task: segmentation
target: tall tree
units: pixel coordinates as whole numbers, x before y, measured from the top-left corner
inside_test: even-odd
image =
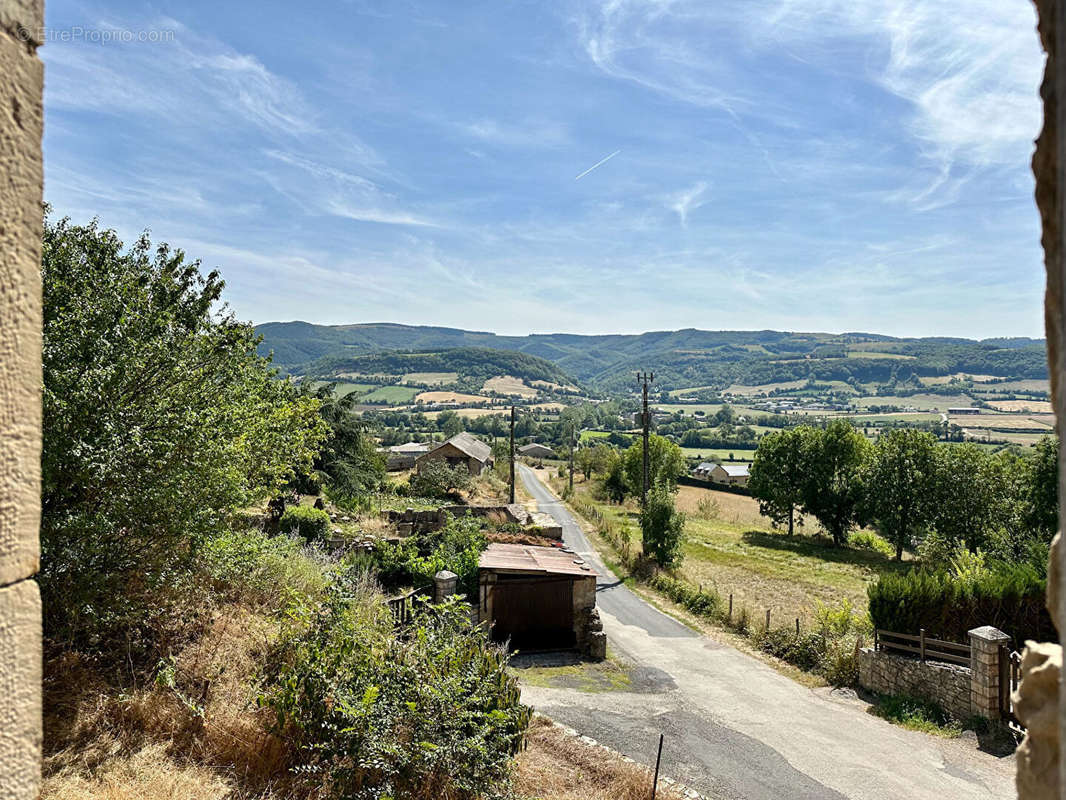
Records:
[[[385,462],[367,431],[367,425],[354,411],[358,396],[352,392],[338,399],[334,392],[335,384],[326,384],[310,391],[320,404],[320,415],[328,428],[328,434],[313,462],[313,470],[317,479],[337,495],[351,498],[376,490],[385,476]]]
[[[113,231],[45,220],[42,256],[43,310],[43,415],[41,577],[47,635],[100,644],[96,636],[145,619],[144,602],[178,579],[200,541],[223,527],[230,511],[266,497],[291,478],[295,467],[309,465],[325,432],[315,398],[300,394],[290,382],[277,380],[267,361],[256,354],[257,341],[250,326],[238,322],[219,300],[224,285],[217,272],[201,274],[198,262],[186,263],[183,252],[152,245],[146,233],[127,250]]]
[[[1023,505],[1024,523],[1028,530],[1044,541],[1050,541],[1058,529],[1058,457],[1059,441],[1057,436],[1044,436],[1038,442],[1031,457],[1025,460],[1021,475],[1023,483]]]
[[[883,434],[875,444],[864,472],[863,514],[875,520],[885,537],[896,546],[896,560],[901,560],[904,549],[913,546],[915,535],[934,519],[937,480],[936,439],[932,434],[912,429],[896,429]]]
[[[649,438],[649,489],[662,488],[672,492],[676,490],[678,477],[686,472],[687,464],[679,446],[670,440],[652,433]],[[643,442],[638,439],[636,443],[630,446],[625,452],[623,458],[626,481],[632,494],[640,494],[643,480]]]
[[[803,488],[808,469],[807,460],[809,453],[808,441],[815,431],[808,425],[769,434],[761,440],[751,467],[748,488],[759,503],[760,511],[778,525],[787,522],[789,535],[794,535],[795,511],[803,503]]]
[[[861,473],[868,457],[870,444],[848,421],[833,420],[825,429],[813,429],[808,438],[807,463],[808,467],[803,484],[803,510],[817,518],[837,546],[843,546],[852,527],[856,524],[860,502],[862,498]]]
[[[972,552],[984,544],[989,533],[1009,524],[1009,478],[1003,459],[991,456],[973,442],[938,446],[935,451],[936,473],[933,490],[932,527],[951,542],[963,544]]]

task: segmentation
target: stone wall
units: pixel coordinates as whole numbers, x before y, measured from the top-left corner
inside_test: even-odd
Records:
[[[911,657],[863,648],[859,655],[859,683],[863,688],[883,694],[912,696],[934,702],[958,720],[971,716],[971,670],[967,667],[932,661],[921,661]]]
[[[513,523],[526,526],[532,525],[538,527],[542,536],[562,540],[562,528],[548,515],[535,512],[531,514],[523,506],[516,504],[494,506],[446,506],[436,509],[418,511],[409,508],[404,511],[386,510],[381,512],[382,518],[397,526],[399,535],[404,536],[437,530],[443,527],[449,514],[454,517],[462,517],[468,515],[484,518],[493,517],[504,523]]]
[[[33,577],[39,565],[41,406],[41,295],[39,278],[42,232],[42,102],[43,66],[35,54],[43,24],[42,0],[0,0],[0,209],[0,800],[28,800],[37,796],[40,781],[41,725],[41,615],[39,591]]]

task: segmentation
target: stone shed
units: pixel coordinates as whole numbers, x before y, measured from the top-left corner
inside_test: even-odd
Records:
[[[602,659],[606,652],[606,639],[596,606],[596,572],[577,555],[559,548],[493,543],[482,553],[479,564],[479,620],[491,624],[493,637],[496,641],[509,643],[510,648],[525,651],[575,649],[591,658]]]
[[[494,462],[490,446],[468,433],[464,432],[454,436],[415,459],[415,469],[421,471],[424,466],[433,461],[441,460],[452,467],[464,465],[472,476],[480,475],[485,469],[492,467]]]

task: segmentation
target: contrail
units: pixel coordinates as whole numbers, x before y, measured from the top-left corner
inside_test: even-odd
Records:
[[[617,155],[622,151],[617,150],[612,153],[601,160],[575,177],[574,180],[579,180]]]

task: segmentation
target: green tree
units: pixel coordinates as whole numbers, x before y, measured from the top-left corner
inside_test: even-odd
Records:
[[[932,434],[912,429],[896,429],[883,434],[874,445],[864,473],[864,486],[863,513],[877,523],[883,535],[896,546],[896,560],[902,560],[903,549],[913,547],[916,535],[934,519],[938,471],[936,455],[936,439]]]
[[[649,493],[647,505],[641,512],[640,520],[644,553],[653,556],[660,565],[667,568],[677,566],[683,558],[682,546],[685,515],[676,510],[673,494],[665,487],[659,486]]]
[[[964,544],[971,552],[984,545],[989,533],[1009,523],[1008,473],[1003,459],[990,456],[975,443],[940,445],[936,449],[936,472],[931,523],[939,535],[950,542]]]
[[[869,442],[845,420],[834,420],[824,429],[813,429],[810,434],[807,456],[808,469],[803,484],[803,510],[817,518],[838,547],[846,544],[848,532],[856,524],[862,493],[861,476],[870,448]]]
[[[1022,495],[1024,524],[1027,529],[1044,541],[1050,541],[1058,529],[1058,456],[1059,442],[1057,436],[1044,436],[1038,442],[1031,457],[1026,460],[1022,472]]]
[[[114,231],[45,220],[42,257],[43,305],[43,412],[41,582],[47,635],[103,648],[106,633],[136,639],[129,629],[144,622],[146,605],[158,605],[165,591],[183,578],[199,543],[223,527],[231,510],[266,498],[293,476],[294,467],[307,467],[325,434],[316,399],[277,379],[266,360],[257,355],[255,334],[219,304],[223,283],[217,272],[202,275],[198,262],[186,263],[183,252],[153,246],[145,233],[127,251]]]
[[[649,439],[649,489],[662,488],[672,492],[676,490],[677,478],[686,472],[687,463],[679,446],[670,440],[652,433]],[[640,495],[642,491],[643,473],[643,441],[640,439],[626,450],[623,457],[626,481],[631,494]]]
[[[787,521],[789,535],[794,535],[795,511],[803,503],[803,489],[808,467],[807,461],[809,450],[807,443],[815,430],[807,425],[770,434],[761,440],[751,467],[748,488],[759,503],[761,513],[779,525]]]
[[[443,459],[438,458],[425,461],[411,478],[410,483],[411,490],[415,495],[423,497],[443,497],[453,492],[458,492],[469,488],[471,481],[471,476],[466,466],[462,464],[451,466]]]
[[[437,428],[444,433],[445,438],[450,438],[457,435],[463,431],[463,421],[455,410],[445,410],[440,413],[437,419]]]
[[[328,434],[313,462],[313,471],[319,482],[325,482],[334,494],[346,498],[359,497],[378,488],[385,477],[385,459],[377,450],[364,421],[353,411],[358,397],[352,392],[338,399],[334,392],[335,384],[327,384],[310,391],[320,404],[320,414],[328,429]]]
[[[622,503],[625,499],[629,492],[629,487],[627,482],[624,459],[623,455],[616,451],[612,451],[604,480],[604,490],[611,501],[615,503]]]

